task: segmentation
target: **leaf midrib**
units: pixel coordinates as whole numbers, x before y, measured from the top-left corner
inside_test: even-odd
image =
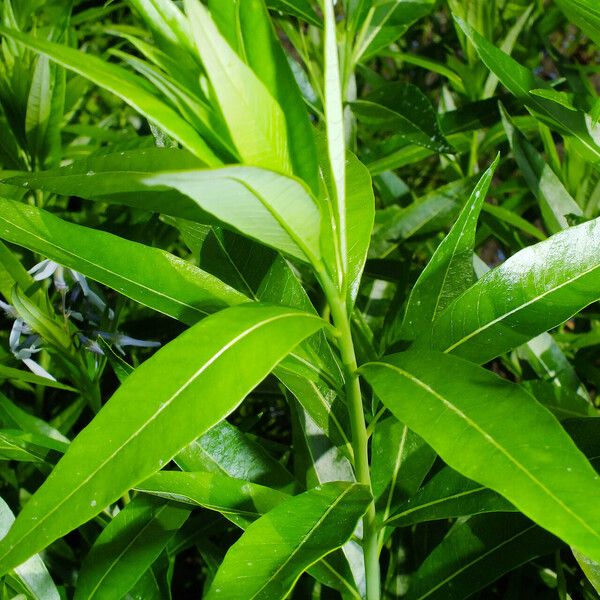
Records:
[[[150,296],[155,295],[205,316],[211,313],[202,310],[195,306],[186,303],[174,297],[161,292],[157,289],[151,288],[141,283],[126,277],[120,273],[111,270],[86,258],[76,254],[65,248],[60,246],[48,239],[42,237],[30,230],[28,230],[14,223],[0,214],[0,219],[16,229],[23,232],[28,235],[61,252],[78,261],[82,261],[91,266],[98,269],[106,274],[111,275],[133,286],[141,288],[145,291],[149,292]],[[167,315],[173,316],[163,310],[153,307],[152,308]]]
[[[530,526],[498,544],[484,553],[478,556],[470,562],[464,564],[458,569],[448,576],[443,580],[424,594],[418,597],[416,600],[423,600],[448,583],[460,575],[460,574],[486,558],[508,544],[529,532],[537,527],[535,524]]]
[[[263,584],[253,595],[250,600],[254,600],[277,576],[289,563],[297,554],[303,546],[306,541],[330,514],[333,510],[343,499],[343,498],[353,490],[354,485],[350,485],[328,506],[326,510],[317,521],[310,527],[309,531],[304,534],[298,544],[283,563],[278,568]]]
[[[470,339],[507,318],[517,313],[531,305],[554,293],[598,269],[600,269],[600,263],[579,273],[556,286],[551,288],[523,303],[511,310],[500,315],[491,321],[481,326],[455,342],[442,352],[449,353],[466,342]],[[480,283],[479,296],[481,298],[481,288],[484,284]],[[455,307],[456,303],[449,307],[452,311]],[[456,302],[460,301],[462,297],[459,297]],[[480,280],[482,282],[486,280]]]
[[[450,401],[445,398],[423,381],[397,366],[389,363],[374,363],[398,372],[400,376],[404,377],[439,400],[444,406],[454,413],[502,454],[536,486],[572,518],[577,522],[594,537],[600,540],[600,534],[595,530],[583,519],[568,506],[531,473],[528,469],[488,432],[481,427]]]
[[[130,436],[81,482],[79,486],[74,487],[54,508],[49,511],[40,519],[20,538],[20,542],[29,537],[70,499],[88,483],[124,448],[141,433],[182,393],[207,369],[226,352],[241,340],[258,329],[281,319],[292,317],[298,317],[299,313],[286,313],[265,319],[242,332],[222,347],[211,357],[190,377],[186,383],[173,393],[143,425]],[[0,561],[11,553],[11,547],[0,556]]]

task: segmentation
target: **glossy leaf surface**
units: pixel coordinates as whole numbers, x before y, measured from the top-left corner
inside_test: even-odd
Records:
[[[368,364],[361,369],[377,394],[396,417],[424,438],[450,466],[469,478],[499,492],[522,512],[593,558],[600,555],[600,518],[598,508],[584,500],[599,491],[600,481],[593,468],[552,415],[519,387],[462,359],[437,353],[407,352],[388,357],[385,362]]]
[[[345,483],[329,483],[288,500],[271,511],[250,526],[238,542],[230,548],[211,586],[207,599],[219,598],[225,595],[232,599],[248,600],[252,598],[284,599],[296,580],[305,569],[328,553],[344,544],[352,534],[358,520],[365,512],[371,496],[365,486]]]
[[[244,398],[294,346],[321,327],[322,323],[318,318],[288,309],[255,305],[226,309],[193,327],[156,353],[130,376],[92,422],[72,443],[67,454],[21,513],[10,533],[0,542],[1,564],[5,572],[54,540],[92,517],[130,488],[159,469],[188,443],[229,414]],[[93,442],[107,430],[112,435],[99,447]],[[205,401],[205,395],[211,398],[210,410],[200,410]],[[237,374],[235,379],[224,376],[234,368]]]
[[[560,324],[600,297],[600,219],[595,219],[556,234],[547,240],[525,248],[488,273],[447,307],[433,324],[431,343],[433,347],[481,363],[486,362]]]
[[[0,237],[34,251],[64,266],[75,270],[114,289],[146,306],[190,324],[194,323],[208,314],[231,305],[246,302],[247,298],[211,275],[183,260],[162,250],[150,247],[101,231],[66,222],[48,212],[23,204],[0,198]]]

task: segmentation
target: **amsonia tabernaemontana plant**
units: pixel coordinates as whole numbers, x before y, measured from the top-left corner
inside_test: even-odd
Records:
[[[597,395],[600,383],[600,5],[594,0],[0,0],[0,306],[3,312],[0,360],[0,600],[328,599],[599,598],[600,589],[600,428]]]

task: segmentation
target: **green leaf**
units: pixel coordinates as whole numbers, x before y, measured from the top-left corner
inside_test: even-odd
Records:
[[[504,108],[500,105],[503,126],[516,161],[523,176],[529,188],[539,202],[543,219],[550,232],[555,233],[568,227],[567,215],[571,214],[580,216],[583,214],[581,209],[565,188],[561,181],[544,158],[516,127]]]
[[[451,151],[451,147],[445,139],[439,127],[436,114],[430,101],[420,89],[412,84],[396,82],[382,86],[361,99],[352,103],[352,108],[361,123],[372,125],[379,131],[389,131],[411,143],[430,149],[436,152],[446,153]]]
[[[572,551],[574,556],[585,575],[596,591],[596,592],[600,593],[600,565],[599,563],[588,558],[577,550],[573,549]]]
[[[17,587],[27,594],[27,598],[34,600],[60,600],[61,596],[52,579],[41,557],[36,554],[19,566],[18,566],[7,576],[8,580],[13,580]],[[14,516],[10,508],[0,496],[0,537],[4,537],[15,520]]]
[[[447,307],[434,322],[430,342],[433,347],[480,363],[484,363],[528,341],[541,333],[559,325],[600,297],[600,219],[595,219],[556,234],[543,242],[525,248],[488,273]]]
[[[240,304],[248,299],[211,275],[167,252],[124,239],[108,233],[66,222],[47,212],[28,205],[0,198],[0,237],[38,253],[104,284],[145,305],[189,324],[193,324],[208,314],[234,304]]]
[[[298,180],[268,170],[252,167],[235,166],[214,170],[205,170],[159,173],[144,180],[147,185],[173,188],[190,197],[203,209],[242,233],[259,241],[302,260],[316,264],[320,256],[319,236],[320,232],[320,211],[306,187]]]
[[[347,289],[348,282],[346,278],[348,271],[348,251],[346,195],[346,148],[342,85],[337,43],[337,33],[335,13],[333,0],[324,0],[323,7],[325,25],[324,42],[324,97],[325,119],[328,165],[330,170],[331,206],[333,213],[333,219],[331,228],[329,232],[334,239],[333,243],[337,259],[335,267],[338,287],[343,290]],[[334,264],[329,267],[334,271]]]
[[[520,387],[460,358],[437,353],[406,352],[388,357],[385,362],[371,363],[361,369],[379,397],[398,419],[424,438],[438,453],[447,464],[467,477],[500,493],[522,512],[592,558],[600,557],[600,508],[587,500],[597,494],[600,483],[594,470],[553,416]],[[410,403],[403,400],[411,397]]]
[[[397,205],[393,205],[376,213],[372,244],[368,254],[370,258],[384,258],[393,252],[400,242],[420,234],[424,234],[444,228],[458,214],[466,196],[470,194],[476,182],[476,178],[464,178],[441,187],[427,194],[404,209]]]
[[[446,600],[450,598],[466,598],[494,581],[504,574],[537,557],[551,553],[561,545],[555,537],[541,529],[520,515],[493,514],[476,516],[464,522],[458,522],[441,542],[425,560],[411,580],[407,600]]]
[[[286,120],[282,109],[255,74],[236,54],[219,32],[208,11],[198,0],[185,0],[185,6],[198,52],[227,125],[232,139],[244,162],[259,167],[269,168],[285,174],[291,173],[291,169],[286,130]]]
[[[4,379],[34,384],[66,391],[75,392],[76,390],[69,386],[53,380],[35,374],[29,371],[15,368],[0,364],[0,379]]]
[[[415,494],[435,461],[436,453],[420,436],[413,432],[405,425],[394,418],[389,418],[377,424],[373,436],[371,476],[374,497],[379,500],[378,505],[383,522],[395,511],[397,506]]]
[[[58,538],[91,518],[133,486],[158,470],[187,444],[221,420],[239,405],[245,397],[292,348],[324,324],[319,318],[293,310],[259,305],[249,305],[226,309],[200,322],[157,352],[130,376],[94,419],[77,437],[50,476],[27,503],[10,532],[0,543],[0,571],[5,572]],[[226,375],[235,371],[235,379]]]
[[[0,393],[0,420],[5,427],[13,429],[19,429],[25,432],[36,434],[50,438],[64,444],[68,444],[70,440],[50,425],[45,421],[34,416],[22,409],[5,396]]]
[[[386,520],[386,525],[393,527],[406,527],[414,524],[437,520],[473,515],[486,512],[511,512],[516,510],[510,503],[497,493],[467,478],[447,466],[433,476],[424,487],[398,507],[396,512]]]
[[[244,480],[290,493],[297,486],[292,476],[283,466],[271,456],[259,442],[226,421],[222,421],[213,427],[203,435],[191,443],[175,456],[174,460],[181,469],[190,472],[204,471],[216,474],[225,474],[235,479]]]
[[[481,59],[490,70],[497,75],[501,83],[514,95],[549,125],[564,135],[571,136],[577,140],[586,157],[596,164],[600,161],[600,127],[592,125],[590,116],[580,111],[573,111],[550,99],[529,92],[531,90],[549,88],[547,84],[533,75],[530,70],[522,66],[501,50],[497,48],[483,36],[461,19],[456,17],[457,22],[476,49]]]
[[[359,518],[364,514],[370,501],[368,489],[362,485],[338,482],[327,484],[290,499],[275,508],[250,526],[238,541],[229,550],[206,596],[207,600],[213,600],[225,595],[232,600],[268,599],[273,600],[285,598],[299,576],[315,562],[333,550],[342,546],[351,536]]]
[[[233,28],[232,35],[243,39],[243,53],[247,62],[281,107],[286,119],[288,141],[291,161],[295,174],[306,182],[314,193],[319,193],[317,152],[314,133],[303,98],[285,53],[278,39],[263,0],[242,0],[238,5],[239,29]],[[303,0],[295,3],[297,12],[303,12],[307,15],[312,15],[318,23],[308,0]],[[218,0],[215,4],[224,5]],[[274,3],[285,5],[285,2]]]
[[[580,27],[583,32],[594,41],[597,46],[600,46],[600,8],[595,0],[555,0],[558,6],[571,22]]]
[[[266,0],[268,7],[275,10],[298,17],[313,25],[318,26],[322,25],[319,19],[311,5],[309,0]]]
[[[403,332],[404,339],[414,339],[422,332],[430,330],[434,319],[458,296],[475,282],[475,277],[472,258],[474,249],[478,218],[499,160],[499,155],[489,168],[482,176],[449,233],[440,244],[429,262],[419,277],[410,295],[404,319]]]
[[[193,128],[185,121],[168,105],[148,89],[146,82],[123,68],[92,55],[75,50],[64,45],[58,44],[24,34],[0,25],[0,33],[11,38],[44,55],[66,68],[86,78],[116,95],[154,123],[176,140],[206,164],[212,166],[218,165],[220,161]]]
[[[78,577],[74,600],[119,600],[134,586],[156,559],[172,537],[188,518],[191,508],[148,496],[138,496],[126,505],[104,529],[97,539],[84,560]]]
[[[289,498],[288,494],[241,479],[236,479],[219,473],[162,471],[136,485],[137,490],[175,501],[202,507],[219,512],[243,529],[258,518]]]
[[[10,185],[33,189],[37,189],[67,196],[76,196],[86,199],[124,205],[139,209],[156,212],[164,212],[173,216],[206,223],[216,223],[215,219],[209,215],[187,197],[173,190],[161,191],[149,189],[142,180],[149,175],[162,170],[178,170],[198,168],[202,166],[198,159],[186,151],[173,148],[144,148],[91,157],[75,161],[70,165],[56,169],[32,173],[8,173],[0,179]]]
[[[371,58],[381,50],[394,42],[403,35],[414,22],[430,13],[436,4],[431,0],[383,0],[372,4],[372,19],[365,19],[361,32],[357,39],[354,60],[357,62]]]

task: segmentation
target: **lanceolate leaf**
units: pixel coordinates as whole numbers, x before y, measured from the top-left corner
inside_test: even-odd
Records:
[[[61,597],[41,557],[36,554],[12,571],[8,576],[9,580],[14,579],[17,586],[23,590],[28,596],[34,600],[59,600]],[[2,498],[0,498],[0,535],[4,537],[14,521],[14,516],[10,508]]]
[[[404,319],[404,336],[408,339],[414,339],[420,332],[427,331],[438,314],[446,308],[449,303],[475,282],[472,256],[474,249],[476,229],[479,215],[499,159],[499,156],[480,179],[450,232],[441,243],[414,286],[409,299]]]
[[[230,548],[216,576],[206,597],[210,600],[227,597],[233,600],[267,599],[276,600],[285,598],[300,575],[312,564],[333,550],[342,546],[352,534],[358,520],[366,510],[370,500],[368,489],[362,485],[338,482],[327,484],[295,497],[278,506],[250,526],[237,543]]]
[[[291,163],[297,176],[303,179],[314,193],[318,193],[318,165],[314,131],[307,113],[305,104],[284,51],[278,40],[263,0],[242,0],[237,7],[239,27],[234,23],[231,35],[243,39],[244,53],[249,65],[266,86],[285,114]],[[308,0],[299,1],[295,0],[288,5],[296,5],[298,12],[303,11],[314,16]],[[218,0],[215,4],[224,5]]]
[[[594,163],[600,163],[600,127],[592,125],[591,117],[578,110],[571,110],[556,102],[532,93],[531,90],[549,88],[546,83],[538,79],[526,68],[522,66],[508,55],[493,45],[483,36],[458,17],[458,23],[476,49],[481,59],[491,71],[495,73],[502,84],[529,108],[546,121],[549,125],[565,135],[572,136],[580,143],[585,155]]]
[[[75,72],[118,96],[160,127],[206,164],[212,166],[218,165],[220,161],[191,126],[185,121],[167,104],[149,90],[145,81],[119,66],[104,61],[96,56],[84,53],[65,46],[27,35],[0,25],[0,33],[10,37],[40,53],[44,54],[62,66]]]
[[[298,180],[268,170],[252,167],[233,166],[216,170],[161,173],[144,179],[148,185],[174,188],[192,199],[204,210],[243,233],[274,248],[301,259],[316,264],[320,256],[319,236],[320,232],[320,216],[319,209],[305,186]]]
[[[558,233],[545,241],[525,248],[488,273],[447,307],[434,323],[431,338],[431,346],[482,364],[524,343],[545,331],[557,326],[600,297],[600,219],[596,219]]]
[[[373,363],[361,368],[376,393],[397,418],[424,438],[450,466],[469,478],[500,493],[525,514],[592,558],[600,557],[600,507],[586,500],[600,492],[600,481],[594,470],[553,416],[521,388],[467,361],[440,353],[407,352],[388,357],[385,362]]]
[[[445,467],[439,472],[418,492],[398,507],[397,511],[386,520],[386,525],[397,527],[404,527],[418,523],[471,515],[487,512],[511,512],[516,510],[510,503],[497,493],[463,476],[449,467]]]
[[[192,509],[180,504],[147,496],[138,496],[131,501],[105,528],[96,540],[84,561],[77,582],[75,600],[120,600],[136,583],[153,563],[172,537],[188,518]]]
[[[248,300],[245,296],[226,285],[215,277],[164,251],[127,240],[108,233],[66,222],[50,213],[25,204],[0,198],[0,237],[6,240],[27,248],[106,285],[147,306],[191,325],[208,314],[234,304],[239,304]]]
[[[0,543],[0,571],[5,572],[61,536],[91,518],[130,488],[155,472],[187,444],[229,414],[291,349],[322,326],[323,322],[316,317],[288,309],[258,305],[229,308],[197,324],[158,352],[131,375],[95,418],[72,443],[67,453],[46,481],[28,502],[10,532]],[[236,372],[234,379],[226,374]]]
[[[309,0],[266,0],[267,5],[274,10],[281,11],[282,13],[297,16],[314,25],[319,26],[321,25],[320,21],[311,5]]]
[[[600,8],[594,0],[556,0],[556,3],[570,21],[577,25],[588,36],[598,45],[600,45]]]
[[[243,528],[290,497],[288,494],[257,484],[216,473],[164,471],[154,475],[136,486],[138,490],[168,499],[192,505],[204,507],[219,512]]]
[[[544,158],[516,127],[502,106],[501,107],[502,122],[515,159],[528,186],[539,202],[544,221],[551,233],[555,233],[569,226],[567,219],[568,214],[579,216],[583,214],[579,206],[565,188],[561,181]]]
[[[156,212],[162,212],[174,216],[202,222],[215,222],[213,218],[205,212],[193,201],[174,190],[160,191],[151,190],[142,182],[143,178],[158,171],[165,170],[176,170],[200,168],[202,164],[191,154],[182,150],[171,148],[147,148],[139,150],[132,150],[91,157],[75,161],[69,166],[33,173],[10,173],[2,177],[3,182],[24,188],[41,190],[67,196],[76,196],[86,199],[126,205],[135,208]]]
[[[287,142],[285,115],[279,105],[254,73],[236,54],[219,32],[208,11],[198,0],[185,0],[185,5],[197,48],[233,141],[243,160],[248,164],[272,169],[289,175],[291,167]]]
[[[466,598],[494,581],[507,572],[534,558],[551,553],[560,545],[559,540],[520,515],[514,514],[499,514],[495,515],[480,515],[463,522],[458,522],[418,569],[411,581],[407,600],[446,600],[450,598]]]

